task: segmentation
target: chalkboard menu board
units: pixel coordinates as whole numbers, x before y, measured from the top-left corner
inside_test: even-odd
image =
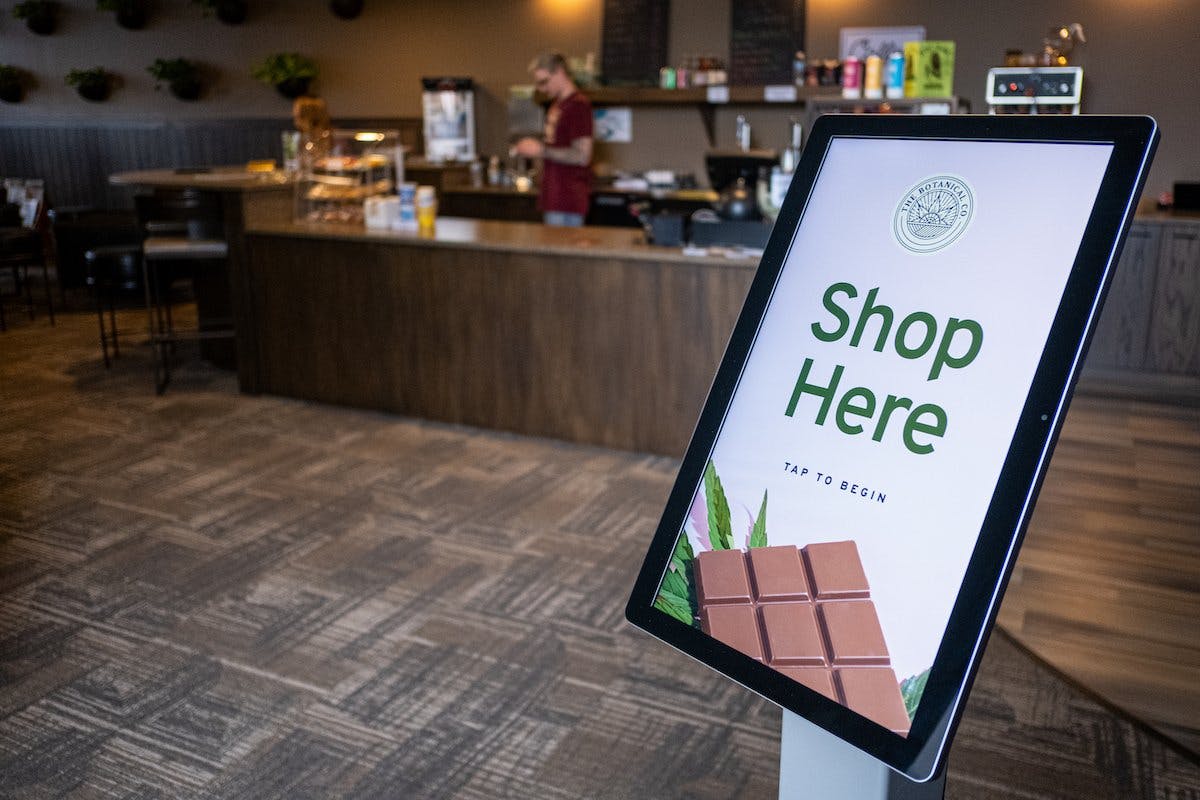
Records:
[[[660,68],[667,64],[668,50],[669,0],[605,0],[603,10],[602,45],[602,73],[605,84],[614,86],[657,85]]]
[[[731,4],[730,83],[734,85],[770,85],[792,83],[792,59],[795,52],[804,49],[805,17],[805,0],[737,0]]]

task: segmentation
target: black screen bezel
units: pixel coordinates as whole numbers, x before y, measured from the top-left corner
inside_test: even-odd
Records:
[[[709,392],[664,511],[626,607],[628,621],[759,694],[832,733],[917,781],[927,780],[940,769],[994,620],[1080,369],[1132,219],[1159,136],[1156,122],[1150,117],[1056,116],[977,116],[911,117],[896,115],[826,115],[816,121]],[[1102,143],[1114,147],[1044,348],[909,735],[898,736],[653,607],[662,578],[720,430],[831,142],[837,137],[972,141]],[[1039,176],[1031,176],[1032,192]]]

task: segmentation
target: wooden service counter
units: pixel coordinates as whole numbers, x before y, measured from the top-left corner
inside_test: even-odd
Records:
[[[608,228],[551,228],[536,224],[439,218],[435,234],[428,237],[331,225],[276,223],[247,225],[245,247],[255,332],[257,389],[263,392],[624,449],[678,456],[683,452],[755,270],[758,260],[684,256],[680,251],[645,246],[638,231]]]

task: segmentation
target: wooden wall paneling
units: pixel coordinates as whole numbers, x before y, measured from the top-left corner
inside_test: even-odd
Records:
[[[95,205],[97,190],[103,198],[104,187],[95,180],[93,165],[97,159],[97,145],[93,131],[86,128],[44,127],[35,126],[14,126],[0,128],[0,174],[6,177],[42,178],[45,182],[48,201],[57,205]]]
[[[1124,368],[1138,370],[1145,369],[1146,347],[1157,268],[1157,260],[1161,229],[1160,225],[1135,222],[1131,228],[1088,354],[1086,365],[1095,368]]]
[[[170,140],[167,125],[158,123],[150,123],[145,125],[130,125],[119,127],[96,127],[92,129],[96,142],[96,161],[86,168],[96,185],[98,193],[105,198],[104,205],[112,208],[132,202],[132,194],[127,187],[111,186],[107,178],[113,173],[162,167],[171,165]]]
[[[1150,369],[1162,372],[1200,374],[1200,267],[1200,223],[1178,222],[1164,225],[1159,256],[1148,357]]]

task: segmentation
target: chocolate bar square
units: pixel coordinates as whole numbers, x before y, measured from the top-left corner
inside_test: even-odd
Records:
[[[735,649],[759,661],[763,661],[764,657],[754,607],[750,605],[715,605],[701,610],[701,626],[704,632]]]
[[[769,661],[772,666],[824,666],[826,659],[821,637],[812,603],[781,603],[763,604],[758,606]]]
[[[793,546],[776,546],[772,547],[751,548],[748,552],[751,579],[756,601],[762,603],[773,602],[800,601],[809,599],[808,582],[798,549]]]
[[[751,603],[750,582],[743,553],[738,550],[712,550],[699,553],[694,562],[694,568],[698,598],[701,606],[714,604]]]
[[[873,603],[867,599],[821,603],[819,607],[831,659],[833,666],[866,665],[888,665],[889,657],[886,645]]]
[[[850,541],[808,544],[804,549],[809,568],[813,591],[817,600],[864,598],[869,596],[869,588],[855,542]]]
[[[910,721],[899,691],[895,673],[889,668],[836,669],[837,682],[844,698],[844,704],[854,711],[899,734],[907,734],[910,728]]]

